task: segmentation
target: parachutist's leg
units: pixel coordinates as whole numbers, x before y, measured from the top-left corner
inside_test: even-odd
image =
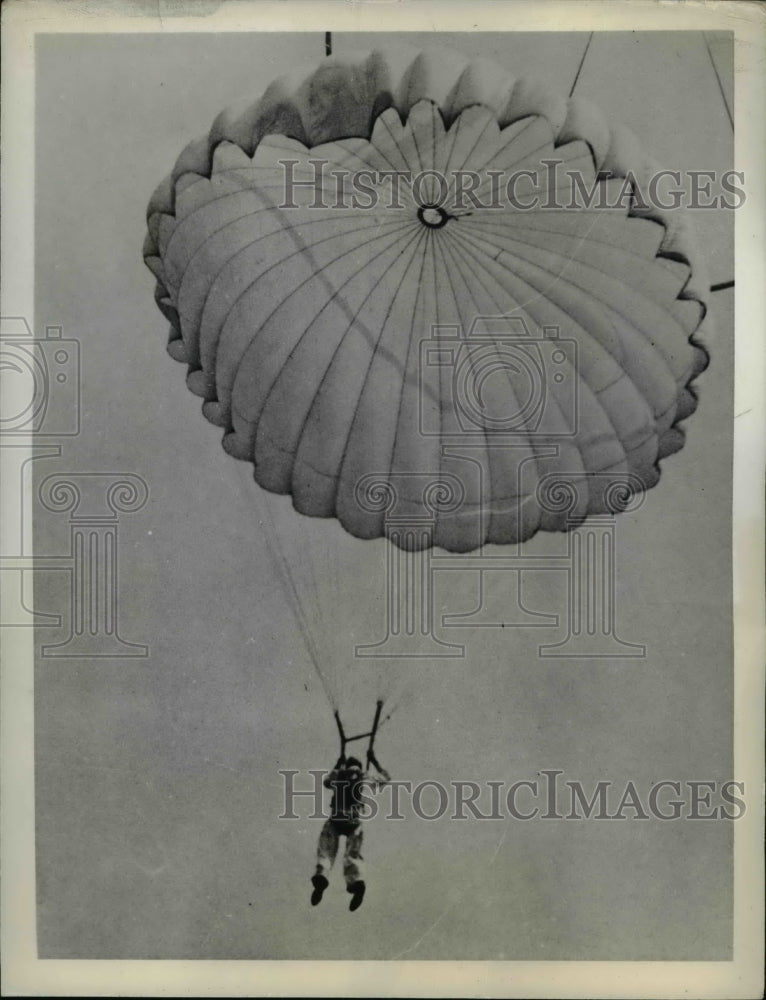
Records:
[[[354,911],[360,907],[364,897],[366,885],[363,878],[361,849],[363,837],[363,832],[361,823],[356,826],[353,832],[347,835],[344,859],[344,874],[346,881],[346,887],[352,898],[349,905],[349,910]]]
[[[336,826],[331,819],[328,819],[323,826],[318,843],[316,873],[322,875],[329,872],[333,865],[337,855],[339,844],[339,834]]]
[[[353,831],[347,835],[344,856],[344,875],[348,891],[353,892],[352,886],[356,883],[363,882],[363,858],[361,852],[364,831],[360,822]]]
[[[339,836],[336,825],[329,818],[324,825],[319,838],[317,853],[317,863],[315,873],[312,877],[313,892],[311,898],[311,903],[314,907],[321,901],[323,894],[329,883],[325,873],[329,873],[336,858],[339,844]]]

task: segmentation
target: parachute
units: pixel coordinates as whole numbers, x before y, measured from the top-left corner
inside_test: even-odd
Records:
[[[349,628],[339,628],[337,611],[317,606],[335,582],[359,588],[365,561],[393,546],[410,553],[434,547],[455,553],[524,542],[539,531],[569,531],[590,515],[619,510],[626,498],[656,485],[660,460],[684,446],[683,422],[697,407],[693,383],[709,360],[697,337],[705,316],[708,287],[700,254],[684,216],[646,203],[640,192],[657,168],[633,135],[582,100],[561,98],[537,81],[515,78],[486,59],[467,62],[453,53],[398,50],[329,58],[316,68],[276,80],[259,101],[219,115],[206,137],[189,144],[150,201],[144,259],[157,280],[156,302],[171,324],[168,352],[188,366],[187,385],[203,399],[203,415],[222,428],[225,451],[246,463],[263,491],[256,504],[312,660],[335,710],[348,681],[328,682],[328,664],[349,662]],[[364,619],[362,594],[351,595],[355,614]],[[289,495],[293,510],[287,510],[268,494]],[[317,532],[314,517],[338,522]]]

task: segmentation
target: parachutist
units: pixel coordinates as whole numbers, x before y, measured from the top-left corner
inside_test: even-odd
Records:
[[[318,842],[316,871],[311,880],[314,887],[310,902],[314,907],[320,902],[329,883],[327,876],[335,861],[341,837],[345,835],[346,841],[343,862],[343,871],[347,891],[352,897],[348,908],[354,912],[362,903],[366,887],[362,872],[362,857],[361,850],[363,838],[362,821],[360,814],[363,783],[376,789],[390,781],[390,775],[380,766],[371,749],[367,753],[368,763],[373,765],[381,777],[370,781],[368,773],[357,758],[340,755],[333,769],[324,780],[324,786],[333,792],[330,818],[325,823]]]

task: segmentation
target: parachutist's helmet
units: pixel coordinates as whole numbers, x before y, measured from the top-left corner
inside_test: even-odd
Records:
[[[350,770],[355,768],[361,771],[362,767],[361,763],[358,759],[354,757],[349,757],[346,762],[346,768]]]

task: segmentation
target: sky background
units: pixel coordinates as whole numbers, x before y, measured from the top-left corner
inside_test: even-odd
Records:
[[[188,140],[202,134],[222,107],[260,94],[280,72],[324,57],[324,35],[48,36],[37,43],[36,333],[53,324],[81,343],[82,429],[57,458],[36,461],[37,482],[53,472],[130,472],[148,482],[149,502],[119,522],[120,631],[124,639],[149,645],[144,659],[39,659],[36,670],[36,798],[39,950],[42,958],[726,959],[731,954],[732,824],[695,822],[434,821],[370,822],[366,831],[369,892],[361,911],[350,915],[338,871],[320,908],[307,905],[319,820],[281,821],[281,769],[328,768],[338,753],[333,717],[311,666],[264,535],[264,501],[290,542],[305,583],[321,552],[346,575],[322,591],[336,649],[379,633],[383,549],[340,541],[338,525],[298,518],[286,500],[263,500],[241,466],[225,455],[176,364],[165,354],[166,324],[153,302],[153,281],[141,258],[147,200]],[[733,291],[714,294],[712,357],[684,451],[664,462],[661,483],[617,527],[617,622],[622,638],[648,646],[645,660],[540,660],[535,630],[477,629],[460,660],[411,665],[406,698],[379,737],[378,757],[397,779],[513,782],[554,767],[591,789],[599,779],[646,788],[660,779],[724,781],[732,777],[732,681],[730,579]],[[537,73],[565,95],[574,90],[632,128],[658,160],[670,168],[723,170],[731,166],[731,59],[726,37],[653,35],[414,36],[409,42],[449,45],[467,55],[490,55],[517,75]],[[732,213],[707,212],[699,221],[713,283],[733,278]],[[65,614],[62,630],[39,629],[38,643],[59,641],[68,631],[66,574],[37,573],[36,607]],[[65,553],[69,536],[67,517],[36,511],[35,553]],[[528,601],[542,611],[561,608],[563,581],[531,576]],[[562,552],[562,537],[537,537],[524,551],[540,554]],[[371,47],[372,37],[333,35],[334,50]],[[398,44],[397,36],[377,36],[377,44]]]

